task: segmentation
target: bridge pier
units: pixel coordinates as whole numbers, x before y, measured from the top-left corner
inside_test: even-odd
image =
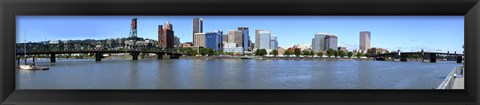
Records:
[[[170,55],[170,58],[173,59],[179,59],[180,57],[180,55],[178,54],[174,54]]]
[[[430,61],[431,63],[435,63],[436,61],[436,54],[430,54]]]
[[[132,55],[132,60],[138,60],[139,53],[135,52],[133,52],[129,54]]]
[[[56,62],[56,54],[50,54],[50,62],[52,63]]]
[[[163,53],[157,53],[157,59],[163,59]]]
[[[33,54],[32,60],[33,64],[31,65],[35,65],[35,56]]]
[[[95,61],[101,61],[101,59],[103,55],[102,53],[95,53]]]
[[[405,62],[407,62],[407,58],[406,54],[401,54],[400,57],[400,61]]]
[[[461,57],[463,56],[456,56],[456,62],[458,63],[462,63],[463,58]]]
[[[20,64],[20,56],[17,56],[17,66],[21,65]]]

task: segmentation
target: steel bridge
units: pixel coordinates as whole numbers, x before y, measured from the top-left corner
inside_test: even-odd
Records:
[[[464,55],[465,54],[460,54],[452,53],[446,52],[448,53],[438,52],[422,52],[424,51],[418,52],[400,52],[398,49],[398,52],[387,53],[383,54],[374,55],[373,58],[374,56],[376,60],[385,60],[385,58],[390,57],[391,57],[394,59],[399,59],[399,61],[403,61],[406,62],[409,55],[419,55],[422,59],[423,62],[432,62],[432,63],[436,62],[437,58],[437,56],[442,56],[446,57],[447,61],[457,61],[457,63],[461,63],[463,59]]]
[[[140,53],[154,53],[159,56],[156,58],[158,59],[162,59],[167,56],[169,56],[170,59],[178,59],[182,54],[177,52],[171,51],[150,51],[130,50],[96,50],[84,51],[80,50],[78,51],[72,50],[74,51],[36,51],[28,52],[27,50],[26,55],[34,55],[45,54],[50,55],[50,62],[56,62],[56,55],[59,54],[75,54],[84,53],[91,54],[95,54],[95,61],[101,61],[101,60],[103,57],[104,59],[103,54],[122,53],[130,53],[131,57],[132,55],[132,60],[138,60],[138,55],[140,55]],[[24,55],[25,53],[26,52],[17,52],[16,54],[18,58],[19,56],[20,55]]]

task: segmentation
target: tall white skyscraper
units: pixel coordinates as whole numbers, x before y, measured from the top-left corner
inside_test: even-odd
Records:
[[[314,38],[312,38],[312,46],[311,46],[313,51],[316,52],[322,52],[327,50],[325,46],[325,40],[326,36],[330,35],[327,33],[316,33],[314,36]]]
[[[270,40],[271,32],[266,30],[260,30],[259,32],[258,30],[258,35],[259,37],[258,42],[259,40],[258,44],[258,46],[259,44],[258,49],[270,49]]]

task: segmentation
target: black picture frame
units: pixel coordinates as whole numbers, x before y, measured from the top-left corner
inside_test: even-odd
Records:
[[[479,94],[478,49],[479,43],[480,5],[477,0],[0,0],[0,41],[0,68],[0,102],[5,105],[52,104],[62,105],[67,104],[164,104],[179,104],[183,105],[190,104],[196,105],[201,104],[230,104],[234,105],[255,104],[332,104],[336,105],[343,104],[349,105],[354,104],[370,105],[399,104],[438,105],[479,105]],[[348,90],[263,90],[259,89],[243,90],[231,90],[227,89],[217,90],[113,90],[15,90],[15,42],[16,22],[14,17],[18,15],[141,15],[253,15],[276,16],[294,15],[299,16],[313,15],[317,16],[324,15],[347,15],[352,16],[378,15],[439,16],[465,16],[465,90]]]

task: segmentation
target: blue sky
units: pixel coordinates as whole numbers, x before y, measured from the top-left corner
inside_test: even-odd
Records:
[[[89,39],[99,39],[129,37],[131,19],[135,17],[138,18],[138,36],[157,40],[157,27],[164,24],[167,20],[172,24],[175,35],[179,37],[181,42],[192,42],[192,19],[198,17],[202,18],[204,22],[204,32],[210,32],[218,29],[227,32],[227,30],[235,30],[239,27],[249,27],[250,39],[254,42],[255,30],[260,29],[270,30],[273,35],[277,35],[277,39],[280,47],[290,47],[296,44],[311,44],[311,40],[316,32],[323,32],[338,35],[338,45],[347,47],[348,50],[359,49],[359,31],[371,31],[371,47],[376,47],[387,48],[388,50],[417,51],[421,49],[428,51],[435,51],[440,50],[444,52],[448,51],[460,53],[463,51],[462,46],[464,43],[464,16],[17,16],[17,42],[24,42],[25,38],[25,29],[27,33],[27,40],[32,42],[48,40]]]

